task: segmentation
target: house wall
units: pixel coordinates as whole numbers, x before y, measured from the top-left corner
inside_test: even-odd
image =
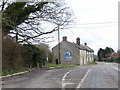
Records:
[[[94,60],[93,56],[94,52],[89,52],[91,51],[79,49],[80,48],[72,43],[66,41],[68,40],[65,40],[61,42],[60,45],[60,59],[62,64],[76,64],[83,65],[87,63],[85,62],[92,61]],[[56,46],[52,49],[52,51],[54,55],[54,60],[59,59],[59,46],[58,45]],[[67,60],[66,62],[66,59],[64,57],[64,53],[67,52],[71,52],[72,57],[71,60]]]
[[[91,52],[90,57],[91,55],[91,61],[94,61],[94,52]]]
[[[88,52],[87,50],[87,61],[93,61],[94,60],[93,55],[95,53],[91,52]]]
[[[80,62],[80,53],[78,48],[68,42],[64,41],[62,41],[60,45],[60,55],[61,63],[64,64],[71,64],[69,63],[74,64],[80,64],[79,60]],[[71,52],[72,56],[72,59],[70,61],[66,61],[65,57],[64,59],[64,53],[67,52]],[[58,44],[57,46],[53,48],[53,53],[56,60],[57,58],[58,60],[59,56],[58,52],[59,54],[58,49]]]
[[[82,65],[86,64],[86,50],[80,50],[80,65]]]

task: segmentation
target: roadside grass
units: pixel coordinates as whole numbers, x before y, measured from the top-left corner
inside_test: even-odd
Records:
[[[96,63],[92,61],[88,61],[88,63],[87,61],[85,65],[95,65]]]
[[[18,69],[14,68],[3,70],[2,71],[1,73],[0,71],[0,76],[5,76],[10,75],[21,72],[28,71],[29,71],[29,69],[24,67],[20,68],[16,68]],[[77,66],[78,65],[70,64],[60,64],[56,65],[58,64],[55,64],[51,63],[53,64],[49,63],[48,62],[47,66],[46,66],[41,69],[46,69],[59,68],[69,68]]]
[[[23,68],[15,69],[11,69],[7,70],[9,69],[3,70],[2,69],[1,75],[4,76],[10,75],[21,72],[28,70],[28,68],[22,67]]]
[[[44,67],[42,68],[45,69],[52,69],[56,68],[54,69],[67,68],[71,68],[79,65],[71,64],[57,64],[53,63],[49,63]],[[0,76],[5,76],[10,75],[21,72],[26,71],[30,70],[29,69],[25,67],[21,67],[23,68],[14,69],[16,68],[12,69],[1,70],[3,71],[1,73],[0,71]],[[96,63],[95,64],[92,60],[92,63],[91,61],[89,62],[88,62],[84,65],[95,65]]]
[[[0,71],[0,76],[2,76],[2,71]]]
[[[70,64],[60,64],[48,63],[46,67],[44,67],[48,69],[55,68],[71,68],[76,66],[78,65]]]

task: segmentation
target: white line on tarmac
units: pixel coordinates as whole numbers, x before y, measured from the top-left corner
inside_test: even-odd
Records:
[[[119,69],[115,67],[111,67],[114,69],[120,71],[120,69]]]
[[[75,70],[71,70],[66,73],[64,75],[62,79],[62,86],[60,87],[65,88],[66,83],[65,85],[65,79],[70,72],[74,71]]]
[[[30,71],[25,71],[23,72],[15,73],[11,75],[3,76],[0,77],[0,79],[13,76],[23,74],[28,72]]]
[[[82,78],[77,87],[77,89],[81,88],[82,85],[89,72],[90,72],[92,68],[94,68],[94,66],[88,70],[84,77]]]

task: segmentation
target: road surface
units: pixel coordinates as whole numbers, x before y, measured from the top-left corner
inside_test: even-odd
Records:
[[[48,70],[44,70],[38,69],[34,71],[21,75],[11,77],[3,79],[2,86],[2,88],[77,88],[75,89],[80,88],[118,88],[118,81],[119,83],[118,76],[119,71],[118,66],[118,64],[113,63],[109,63],[99,62],[98,64],[94,65],[89,65],[79,66],[72,68],[56,69]]]

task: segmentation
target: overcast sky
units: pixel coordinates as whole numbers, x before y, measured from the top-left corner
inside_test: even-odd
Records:
[[[86,42],[88,46],[92,48],[95,52],[95,55],[99,49],[99,48],[103,48],[103,49],[107,46],[112,48],[116,51],[118,48],[118,1],[120,0],[66,0],[68,6],[74,11],[75,21],[74,20],[75,24],[71,28],[65,31],[63,30],[61,30],[60,34],[61,40],[62,42],[62,37],[65,36],[67,36],[67,40],[71,42],[76,42],[76,38],[79,37],[80,37],[81,41],[81,44],[84,44]],[[58,42],[57,39],[57,32],[55,32],[51,35],[54,35],[54,42],[49,43],[50,48],[54,47]]]

